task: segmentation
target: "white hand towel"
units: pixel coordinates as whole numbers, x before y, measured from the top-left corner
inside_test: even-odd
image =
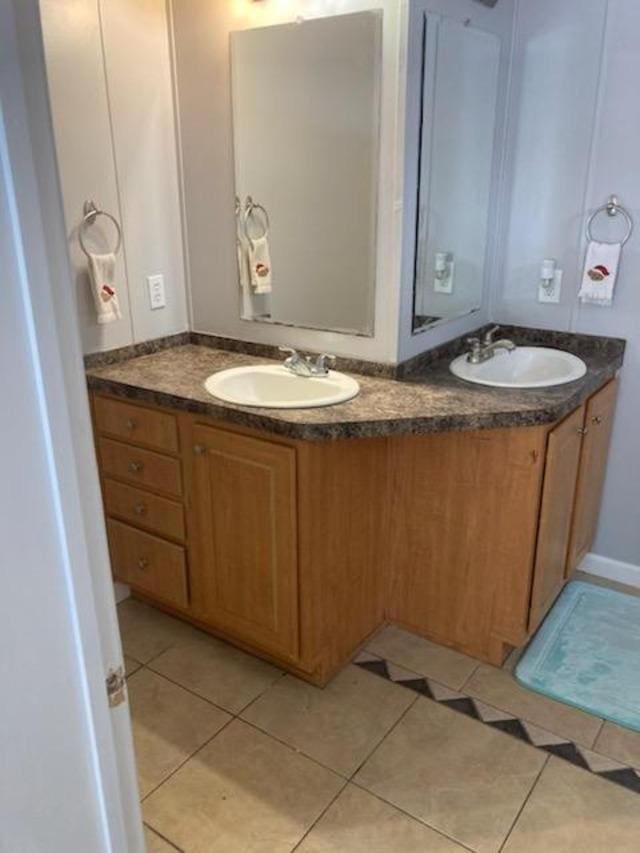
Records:
[[[271,293],[272,289],[272,276],[270,250],[268,237],[266,236],[250,240],[249,255],[249,263],[251,287],[254,293],[259,294]]]
[[[102,254],[89,253],[89,270],[98,324],[105,324],[117,321],[122,317],[114,282],[115,278],[116,257],[114,253]]]
[[[250,289],[250,279],[248,261],[248,256],[249,254],[246,242],[238,235],[236,240],[237,258],[239,284],[242,291],[247,293]]]
[[[622,247],[621,243],[603,243],[592,241],[588,245],[582,282],[578,298],[585,303],[589,303],[605,307],[612,305],[614,290],[618,272]]]

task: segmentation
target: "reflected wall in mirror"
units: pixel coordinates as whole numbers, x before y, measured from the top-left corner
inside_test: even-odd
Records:
[[[424,58],[418,211],[414,290],[413,333],[476,311],[481,307],[486,264],[488,225],[491,201],[498,83],[501,43],[497,35],[429,13],[425,18]]]
[[[382,12],[370,11],[231,33],[232,88],[238,266],[243,318],[372,336],[374,319],[382,21]]]

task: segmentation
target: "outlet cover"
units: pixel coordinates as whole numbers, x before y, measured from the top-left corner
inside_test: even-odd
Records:
[[[148,276],[147,279],[150,308],[153,310],[161,309],[166,307],[166,299],[164,279],[163,275],[159,274],[158,275]]]
[[[554,275],[553,286],[549,288],[545,288],[541,281],[538,288],[538,302],[543,303],[559,303],[560,299],[563,271],[557,269]]]
[[[433,286],[434,292],[445,294],[453,294],[454,275],[455,265],[454,261],[448,261],[446,265],[446,269],[444,272],[444,277],[440,279],[434,276]]]

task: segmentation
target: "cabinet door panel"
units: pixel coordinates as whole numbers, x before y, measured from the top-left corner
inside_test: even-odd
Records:
[[[295,450],[290,447],[208,426],[196,426],[193,432],[195,447],[193,514],[194,581],[197,585],[197,606],[203,609],[203,618],[216,627],[265,650],[295,658],[298,653],[298,607],[295,473]]]
[[[585,410],[583,405],[549,433],[538,535],[529,624],[529,629],[534,630],[540,622],[562,588],[564,581],[581,447]]]
[[[612,429],[614,410],[617,392],[617,380],[613,380],[598,392],[588,401],[585,422],[585,434],[581,454],[571,539],[566,569],[567,577],[571,576],[582,559],[590,551],[596,532],[605,477],[608,452]]]

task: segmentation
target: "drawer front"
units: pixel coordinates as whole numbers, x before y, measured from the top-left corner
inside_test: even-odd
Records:
[[[180,497],[182,493],[182,479],[180,461],[172,458],[106,438],[100,437],[98,441],[98,451],[103,475],[114,477],[136,485],[158,490],[172,496]]]
[[[185,535],[184,510],[182,504],[109,479],[104,479],[104,502],[107,515],[118,517],[122,520],[170,538],[184,541]]]
[[[184,607],[188,607],[188,592],[185,549],[113,519],[107,519],[107,526],[113,574],[118,579],[158,600]]]
[[[177,422],[175,416],[158,410],[150,409],[96,395],[94,399],[94,413],[97,432],[169,453],[177,453],[179,449]]]

